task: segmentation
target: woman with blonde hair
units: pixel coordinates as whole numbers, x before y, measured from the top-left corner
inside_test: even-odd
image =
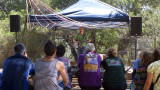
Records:
[[[107,56],[101,63],[101,64],[105,70],[103,78],[103,84],[104,90],[125,90],[127,86],[126,86],[125,71],[124,66],[122,61],[118,56],[117,58],[117,53],[116,49],[112,48],[109,48],[107,51],[106,56]]]

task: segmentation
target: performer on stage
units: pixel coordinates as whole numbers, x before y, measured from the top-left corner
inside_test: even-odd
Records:
[[[89,40],[87,34],[85,34],[83,26],[82,28],[81,26],[79,30],[81,32],[76,35],[75,36],[73,39],[73,40],[75,44],[76,45],[74,45],[77,53],[77,57],[79,57],[80,54],[85,53],[85,47],[87,43],[91,42],[90,38]]]

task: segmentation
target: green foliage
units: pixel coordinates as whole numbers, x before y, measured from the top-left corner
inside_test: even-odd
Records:
[[[53,9],[59,8],[58,9],[62,10],[68,7],[78,1],[79,0],[51,0],[50,5]]]
[[[25,34],[24,38],[19,42],[23,42],[25,45],[27,50],[28,58],[29,58],[33,61],[35,62],[38,58],[40,58],[44,56],[43,50],[43,46],[45,42],[45,41],[50,39],[50,36],[48,34],[51,32],[49,31],[44,32],[44,31],[41,27],[41,32],[39,29],[30,31],[26,31]]]
[[[6,12],[1,12],[0,10],[0,20],[6,19],[4,18],[8,16],[7,15]]]
[[[6,12],[7,14],[11,13],[9,12],[13,10],[16,11],[20,11],[21,9],[25,9],[26,8],[25,4],[26,6],[25,2],[26,4],[26,0],[1,0],[0,3],[0,7],[1,7],[0,11]]]
[[[114,46],[118,43],[119,39],[119,36],[116,30],[114,29],[107,29],[103,30],[100,30],[97,32],[95,38],[96,36],[96,44],[98,52],[99,53],[106,53],[107,48],[114,47],[116,47]]]
[[[160,34],[159,29],[160,31],[160,25],[157,23],[160,23],[160,17],[159,19],[160,15],[160,8],[159,10],[160,7],[158,7],[154,9],[152,9],[148,7],[150,9],[147,9],[142,12],[143,20],[144,24],[143,22],[143,34],[145,35],[149,35],[150,36],[154,34],[156,36],[158,36]]]

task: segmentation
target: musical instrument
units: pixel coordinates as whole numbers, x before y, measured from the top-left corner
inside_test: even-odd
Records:
[[[82,43],[84,42],[89,43],[90,41],[91,40],[87,40],[85,41],[80,41],[82,42],[78,41],[77,40],[78,44],[76,43],[74,43],[74,47],[77,49],[81,48],[82,47]]]

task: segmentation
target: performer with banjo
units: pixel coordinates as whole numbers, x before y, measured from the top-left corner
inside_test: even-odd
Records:
[[[79,57],[80,54],[85,53],[85,47],[87,44],[88,43],[92,41],[90,39],[89,41],[87,34],[85,34],[83,26],[82,28],[81,26],[79,30],[81,32],[76,35],[75,36],[73,39],[73,40],[75,44],[76,45],[74,45],[77,53],[77,57]]]

